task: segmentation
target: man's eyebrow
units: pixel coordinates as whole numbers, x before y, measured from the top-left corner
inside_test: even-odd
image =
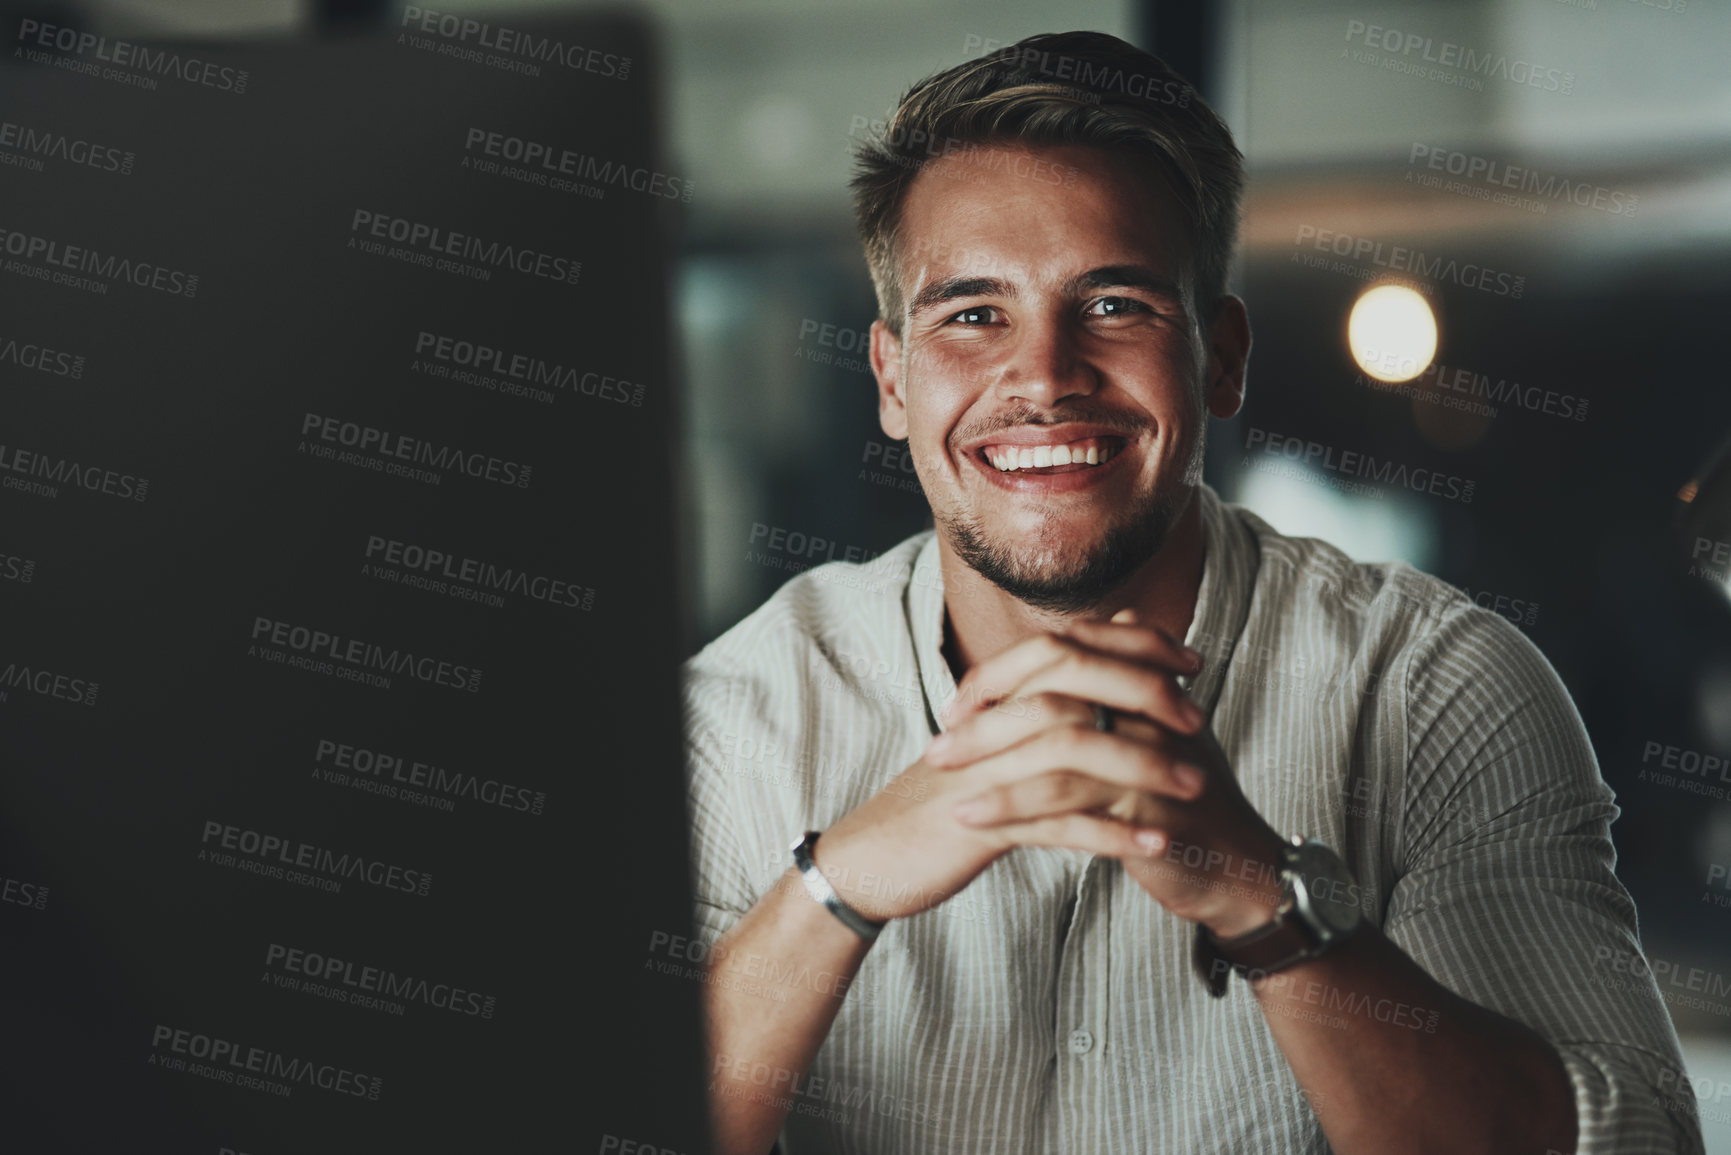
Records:
[[[1182,289],[1176,282],[1146,266],[1138,265],[1101,266],[1078,275],[1065,286],[1071,292],[1116,288],[1134,288],[1182,301]]]
[[[1075,276],[1065,286],[1065,291],[1073,295],[1083,291],[1115,288],[1133,288],[1182,301],[1182,289],[1175,281],[1144,265],[1100,266]],[[909,304],[909,315],[916,315],[937,304],[971,296],[994,296],[1013,298],[1016,294],[1013,284],[994,278],[957,275],[936,280],[921,288]]]
[[[1011,297],[1015,295],[1014,290],[1008,283],[994,278],[953,276],[931,282],[920,289],[909,305],[909,315],[915,315],[936,304],[970,296],[994,296]]]

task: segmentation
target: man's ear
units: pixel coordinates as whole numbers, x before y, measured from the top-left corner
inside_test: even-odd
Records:
[[[905,440],[908,435],[905,399],[900,378],[901,358],[901,341],[890,330],[886,323],[880,319],[873,322],[870,328],[870,364],[878,386],[880,426],[891,440]]]
[[[1205,367],[1206,397],[1209,410],[1216,418],[1229,419],[1237,414],[1243,403],[1246,390],[1247,365],[1252,339],[1246,306],[1240,298],[1229,294],[1221,298],[1208,333],[1208,355]]]

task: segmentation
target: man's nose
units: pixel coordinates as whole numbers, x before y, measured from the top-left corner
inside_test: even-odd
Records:
[[[1003,399],[1020,399],[1042,407],[1051,407],[1067,396],[1091,393],[1099,387],[1098,374],[1085,357],[1080,341],[1081,335],[1058,320],[1050,319],[1024,324],[1005,352],[996,387]]]

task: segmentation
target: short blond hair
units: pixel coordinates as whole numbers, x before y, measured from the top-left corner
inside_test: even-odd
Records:
[[[1243,159],[1224,123],[1190,86],[1162,60],[1118,38],[1097,31],[1036,35],[936,74],[912,86],[880,129],[856,149],[852,191],[856,223],[877,297],[879,318],[899,336],[904,305],[896,267],[901,211],[908,191],[926,164],[961,149],[998,144],[1091,146],[1149,159],[1185,213],[1199,315],[1206,320],[1224,294],[1228,270],[1236,245],[1243,185]]]

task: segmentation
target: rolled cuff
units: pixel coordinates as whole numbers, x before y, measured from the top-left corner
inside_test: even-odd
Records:
[[[1574,1089],[1578,1125],[1576,1155],[1616,1155],[1623,1152],[1676,1152],[1680,1155],[1704,1155],[1704,1145],[1694,1093],[1684,1073],[1668,1061],[1638,1048],[1602,1043],[1555,1045]]]

